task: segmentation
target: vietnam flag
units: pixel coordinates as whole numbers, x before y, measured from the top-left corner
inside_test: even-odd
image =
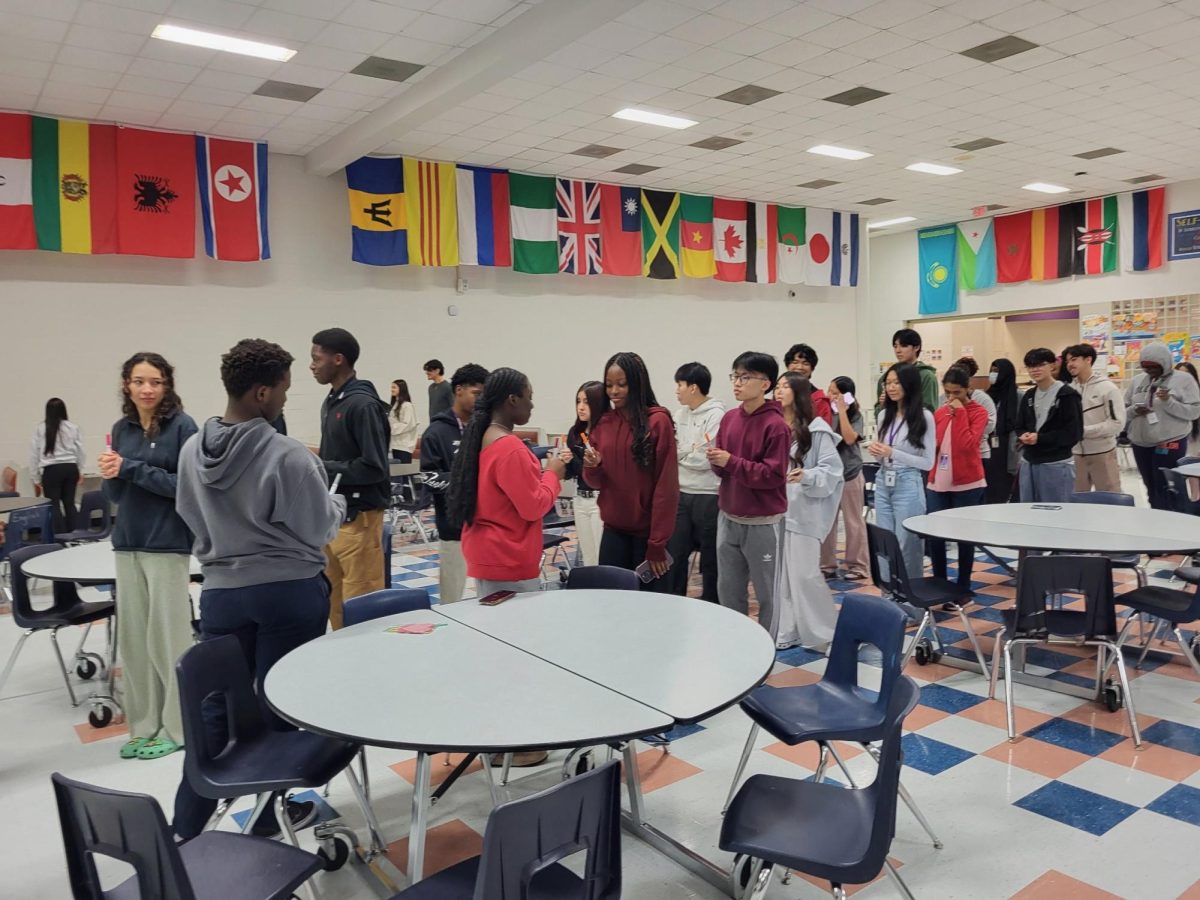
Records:
[[[34,216],[39,249],[84,254],[117,253],[116,126],[34,116],[32,122]]]
[[[36,249],[37,245],[32,203],[31,118],[28,114],[0,113],[0,249]]]
[[[189,258],[195,257],[196,179],[194,135],[153,131],[121,126],[116,131],[117,253],[164,257]]]
[[[267,144],[262,142],[232,140],[196,135],[196,161],[206,252],[210,258],[233,261],[258,261],[270,258],[267,222]]]
[[[608,184],[600,184],[600,197],[601,268],[604,275],[637,276],[642,275],[643,255],[641,228],[641,205],[640,188]]]
[[[1026,211],[1013,214],[994,217],[993,228],[996,252],[997,283],[1015,283],[1027,281],[1031,278],[1031,241],[1032,211]]]
[[[686,277],[701,278],[711,278],[716,272],[713,244],[713,199],[709,197],[683,194],[681,198],[681,229],[680,236],[682,272]]]
[[[745,282],[747,269],[747,201],[715,198],[713,202],[713,225],[716,266],[715,280],[729,282]]]

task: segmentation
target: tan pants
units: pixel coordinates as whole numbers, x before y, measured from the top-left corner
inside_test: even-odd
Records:
[[[1122,491],[1116,448],[1103,453],[1090,455],[1073,455],[1076,467],[1074,488],[1075,492],[1087,492],[1093,489],[1100,491],[1117,492]]]
[[[343,524],[332,542],[324,548],[327,560],[326,574],[331,584],[329,621],[334,630],[343,626],[343,604],[344,600],[382,589],[385,585],[384,558],[382,542],[384,510],[361,511],[353,520]]]
[[[123,704],[131,738],[166,738],[182,745],[184,739],[175,668],[178,658],[192,645],[191,608],[188,591],[189,556],[179,553],[155,553],[136,551],[118,551],[113,554],[116,567],[118,648],[122,663]]]
[[[839,506],[839,510],[846,536],[846,543],[844,557],[847,574],[869,577],[870,571],[864,505],[865,482],[861,472],[852,479],[845,482]],[[837,568],[837,545],[838,539],[837,516],[829,533],[821,545],[820,567],[823,572],[835,572]]]
[[[462,600],[467,576],[466,563],[462,551],[461,541],[440,540],[439,545],[439,604],[453,603]]]

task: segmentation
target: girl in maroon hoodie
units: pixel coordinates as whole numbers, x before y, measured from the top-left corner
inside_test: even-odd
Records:
[[[603,526],[599,564],[633,569],[647,560],[656,579],[645,586],[647,590],[657,590],[657,581],[669,572],[666,546],[674,530],[679,494],[674,427],[670,413],[657,403],[644,362],[636,353],[627,352],[614,355],[605,366],[606,409],[592,428],[584,460],[587,481],[599,491],[598,499]]]

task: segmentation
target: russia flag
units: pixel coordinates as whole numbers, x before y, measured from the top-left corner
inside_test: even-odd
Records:
[[[228,261],[258,261],[270,258],[267,218],[267,143],[232,140],[196,135],[197,177],[202,210],[206,253],[211,258]]]
[[[510,236],[510,207],[508,171],[459,165],[456,173],[459,256],[459,264],[467,265],[511,267],[512,259]]]

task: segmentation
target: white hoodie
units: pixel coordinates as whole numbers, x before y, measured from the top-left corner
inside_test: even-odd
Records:
[[[725,406],[718,400],[709,398],[694,409],[682,406],[674,413],[679,471],[679,492],[686,494],[718,494],[720,479],[714,474],[706,455],[707,448],[714,445],[721,420],[725,413]]]
[[[1071,383],[1082,396],[1082,410],[1084,427],[1083,438],[1073,449],[1074,455],[1096,455],[1115,450],[1117,437],[1125,426],[1126,418],[1125,404],[1120,389],[1102,373],[1094,371],[1086,383],[1080,383],[1077,378]]]

